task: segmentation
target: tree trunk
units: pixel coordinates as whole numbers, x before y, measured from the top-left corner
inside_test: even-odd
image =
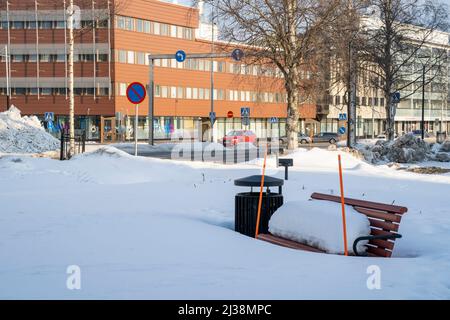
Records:
[[[392,98],[390,94],[385,94],[385,98],[387,102],[386,107],[386,134],[387,140],[391,141],[395,139],[395,117],[396,105],[392,102]]]
[[[286,127],[286,132],[288,140],[288,149],[291,150],[298,148],[298,133],[299,115],[300,117],[298,105],[299,99],[298,89],[294,87],[294,89],[289,89],[287,92],[288,98],[287,111],[288,115]]]
[[[357,74],[352,45],[351,41],[349,44],[349,91],[348,114],[348,129],[347,146],[352,149],[356,144],[356,125],[357,121],[356,108],[357,102],[356,104],[357,90]]]
[[[69,40],[69,59],[68,63],[69,75],[69,79],[68,83],[69,89],[69,132],[70,138],[69,153],[69,157],[73,156],[75,152],[75,131],[74,114],[75,110],[74,93],[74,20],[73,22],[74,14],[74,9],[73,0],[70,0],[69,4],[68,13],[68,18]]]

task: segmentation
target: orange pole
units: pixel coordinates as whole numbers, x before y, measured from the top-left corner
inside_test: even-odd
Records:
[[[339,169],[340,184],[341,196],[342,213],[343,227],[344,244],[344,248],[345,256],[348,256],[347,234],[346,222],[345,203],[344,190],[343,179],[342,168],[341,159],[341,155],[338,155]]]
[[[264,184],[265,173],[266,167],[267,153],[267,149],[268,147],[266,143],[263,168],[262,174],[259,199],[257,216],[256,227],[255,238],[257,238],[259,233],[260,218],[261,214],[262,203]]]

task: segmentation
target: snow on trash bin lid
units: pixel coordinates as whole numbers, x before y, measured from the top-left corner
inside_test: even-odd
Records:
[[[333,254],[344,254],[344,248],[342,222],[342,215],[341,204],[337,203],[309,200],[311,201],[300,201],[288,202],[278,209],[272,217],[269,223],[269,232],[274,235],[287,239],[306,244]],[[367,236],[371,233],[369,220],[366,216],[356,211],[350,206],[346,206],[346,217],[348,248],[349,252],[353,254],[353,243],[358,237]],[[366,252],[365,244],[369,241],[361,241],[358,245],[358,252]]]

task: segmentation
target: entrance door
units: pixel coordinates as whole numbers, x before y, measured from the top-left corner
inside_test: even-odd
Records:
[[[116,126],[116,118],[114,117],[101,117],[100,133],[100,137],[101,143],[115,142],[117,141]]]

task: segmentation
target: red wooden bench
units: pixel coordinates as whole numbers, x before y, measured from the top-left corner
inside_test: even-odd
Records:
[[[402,215],[409,210],[405,207],[355,199],[345,198],[345,205],[351,205],[357,211],[367,216],[369,220],[371,229],[371,235],[366,237],[361,237],[355,240],[353,246],[353,250],[357,256],[361,255],[357,250],[357,245],[359,241],[369,240],[367,247],[367,255],[381,257],[391,257],[394,247],[394,240],[402,237],[398,232]],[[289,248],[322,253],[326,252],[310,246],[269,234],[259,234],[258,239]],[[337,202],[341,203],[341,198],[337,196],[317,193],[313,193],[311,196],[312,199]]]

